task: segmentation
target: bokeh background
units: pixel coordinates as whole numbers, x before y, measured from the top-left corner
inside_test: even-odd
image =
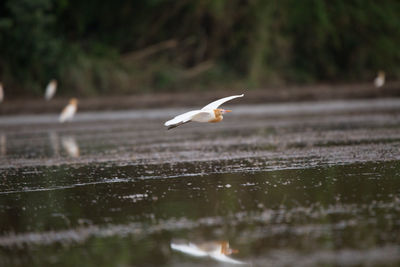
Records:
[[[311,0],[275,0],[271,1],[253,0],[150,0],[146,1],[72,0],[1,0],[0,5],[0,78],[7,88],[7,97],[41,96],[48,81],[54,78],[59,81],[60,89],[56,94],[67,96],[121,95],[140,93],[169,92],[246,88],[251,89],[298,84],[371,82],[380,69],[387,72],[387,78],[397,80],[400,75],[400,0],[343,0],[333,1]]]
[[[49,266],[183,266],[216,266],[215,257],[226,259],[220,241],[239,251],[228,258],[250,263],[245,266],[400,266],[400,0],[46,0],[0,0],[0,81],[4,86],[4,101],[0,103],[0,266],[36,267]],[[170,131],[164,126],[165,122],[189,110],[196,110],[219,98],[244,93],[244,97],[227,102],[221,107],[234,110],[220,123],[188,123]],[[194,251],[192,244],[197,244],[205,258],[193,257],[173,248],[173,244],[182,244]],[[44,96],[47,84],[53,79],[59,81],[55,97],[47,101]],[[78,98],[77,114],[71,122],[60,123],[59,114],[74,114],[76,100],[68,104],[70,98]],[[386,72],[386,83],[380,87],[373,84],[379,70]]]

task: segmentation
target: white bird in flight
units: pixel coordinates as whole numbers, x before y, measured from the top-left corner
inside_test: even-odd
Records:
[[[379,71],[377,76],[374,81],[374,83],[375,87],[379,88],[383,86],[385,82],[385,72],[383,71]]]
[[[45,95],[45,99],[48,100],[52,99],[56,92],[57,86],[57,81],[53,79],[53,80],[50,81],[46,88]]]
[[[230,110],[225,110],[218,107],[224,103],[233,99],[244,96],[244,94],[240,95],[236,95],[223,98],[215,101],[207,105],[199,110],[193,110],[177,116],[174,118],[164,123],[164,125],[171,129],[192,121],[199,122],[209,122],[214,123],[219,122],[223,120],[223,114],[227,113],[232,111]]]
[[[77,108],[78,100],[75,98],[71,98],[73,99],[70,99],[69,103],[62,111],[59,118],[59,122],[62,123],[68,120],[72,120],[77,110]]]

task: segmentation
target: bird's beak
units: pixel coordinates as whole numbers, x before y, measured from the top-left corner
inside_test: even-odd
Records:
[[[225,113],[230,112],[232,112],[232,110],[224,110]]]
[[[231,249],[231,254],[235,254],[239,252],[239,250],[235,249]]]

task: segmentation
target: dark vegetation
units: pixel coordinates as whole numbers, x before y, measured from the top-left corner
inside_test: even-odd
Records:
[[[235,88],[245,86],[249,88],[296,83],[371,81],[378,69],[384,69],[392,79],[400,77],[400,0],[340,0],[334,1],[312,0],[274,0],[270,1],[256,0],[149,0],[143,1],[99,0],[4,0],[0,2],[0,77],[11,95],[40,95],[49,80],[55,78],[59,80],[61,94],[93,95],[98,94],[121,94],[162,91],[198,90],[217,88]]]

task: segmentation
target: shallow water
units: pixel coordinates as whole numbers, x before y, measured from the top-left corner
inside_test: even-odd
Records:
[[[247,173],[230,173],[195,176],[137,178],[137,166],[116,167],[112,166],[99,170],[99,166],[88,166],[76,168],[62,167],[48,170],[39,168],[27,174],[39,184],[41,189],[28,186],[20,190],[8,191],[3,189],[0,198],[0,232],[1,260],[5,263],[45,265],[55,263],[67,266],[78,262],[82,265],[147,265],[205,264],[212,260],[192,258],[171,250],[169,244],[175,240],[183,240],[197,243],[216,240],[228,240],[232,247],[239,250],[235,258],[255,265],[274,264],[314,264],[327,263],[344,264],[395,263],[400,261],[399,247],[400,235],[400,162],[395,162],[355,164],[340,166]],[[17,184],[22,182],[19,175],[9,175],[6,183]],[[59,185],[54,185],[49,177],[71,179],[70,183],[59,181]],[[92,178],[95,172],[102,173],[105,177]]]
[[[212,242],[228,241],[231,248],[238,251],[227,258],[252,266],[393,265],[400,265],[400,110],[393,100],[389,107],[378,102],[366,105],[349,102],[324,111],[324,105],[319,104],[321,112],[299,105],[283,105],[278,115],[270,110],[258,106],[256,114],[251,114],[248,107],[238,107],[236,117],[232,115],[221,124],[201,126],[197,124],[185,126],[175,131],[165,131],[160,126],[170,112],[154,111],[146,122],[137,119],[138,114],[121,113],[101,115],[82,114],[84,119],[65,125],[54,124],[45,117],[37,118],[34,123],[9,123],[10,117],[1,121],[0,148],[0,266],[182,266],[233,265],[214,258],[210,253],[196,257],[173,248],[175,243],[185,246],[191,243],[202,249]]]

